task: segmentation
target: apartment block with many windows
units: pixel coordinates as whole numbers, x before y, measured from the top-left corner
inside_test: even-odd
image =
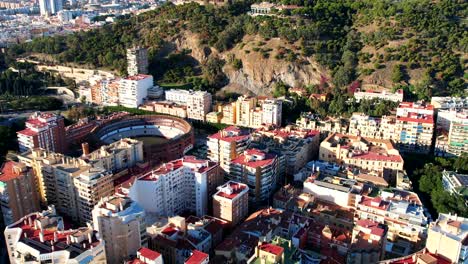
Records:
[[[17,132],[18,143],[20,152],[24,152],[34,148],[43,148],[50,151],[61,153],[65,153],[67,148],[65,140],[65,133],[64,118],[60,115],[49,113],[42,113],[38,112],[31,115],[25,124],[26,128],[23,130]]]
[[[130,76],[126,78],[120,80],[120,83],[118,91],[119,104],[126,107],[132,108],[136,108],[142,104],[144,99],[147,97],[148,89],[153,88],[153,76],[149,75],[139,74],[138,75]]]
[[[434,117],[434,106],[420,103],[404,102],[397,107],[396,117],[395,132],[400,136],[395,140],[401,152],[406,152],[421,153],[426,154],[430,151],[433,139],[435,126]]]
[[[273,193],[278,184],[281,184],[282,175],[281,173],[282,169],[280,168],[282,164],[278,155],[271,153],[267,153],[257,149],[247,149],[240,155],[231,161],[230,172],[228,176],[231,180],[243,183],[247,185],[249,189],[249,201],[254,204],[257,204],[268,199]]]
[[[92,212],[94,229],[98,231],[105,242],[106,254],[108,263],[121,263],[130,256],[132,255],[143,246],[147,245],[146,236],[145,212],[138,204],[127,197],[108,196],[102,199],[94,208]]]
[[[249,146],[251,142],[251,136],[249,132],[234,126],[230,126],[214,134],[209,136],[207,144],[208,148],[208,158],[213,161],[218,162],[223,171],[227,174],[229,174],[230,170],[231,161],[243,153]]]
[[[191,156],[185,156],[185,157],[165,163],[157,167],[150,171],[130,179],[129,187],[122,186],[120,193],[128,196],[142,206],[148,213],[155,213],[161,216],[174,216],[188,211],[194,213],[198,216],[202,216],[208,213],[209,203],[211,203],[211,197],[216,191],[216,187],[222,184],[222,174],[220,173],[218,163],[207,160],[201,160]]]
[[[230,181],[225,184],[219,187],[217,192],[213,195],[213,214],[215,217],[223,219],[229,221],[231,226],[235,226],[241,222],[248,214],[248,195],[249,189],[247,185],[232,181]]]
[[[26,215],[37,211],[40,209],[39,196],[34,174],[34,171],[24,163],[11,161],[6,161],[0,169],[0,206],[4,224],[8,225],[19,220],[21,218]]]

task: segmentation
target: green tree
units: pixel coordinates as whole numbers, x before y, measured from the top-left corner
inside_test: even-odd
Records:
[[[392,82],[397,83],[399,83],[404,80],[404,69],[402,65],[400,64],[395,64],[392,70],[391,78]]]

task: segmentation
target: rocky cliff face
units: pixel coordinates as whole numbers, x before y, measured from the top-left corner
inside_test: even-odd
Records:
[[[235,87],[244,91],[248,90],[254,94],[259,95],[270,95],[275,83],[281,81],[291,86],[314,84],[318,84],[322,76],[328,77],[329,72],[311,58],[305,58],[301,56],[294,44],[286,43],[280,39],[271,39],[267,41],[260,37],[256,36],[246,36],[241,43],[237,44],[233,49],[221,53],[206,45],[202,45],[199,37],[194,34],[185,32],[173,41],[178,50],[187,49],[191,50],[191,55],[202,64],[211,56],[217,56],[227,61],[223,70],[229,80],[229,87]],[[277,59],[276,55],[286,50],[298,54],[297,59],[292,62],[283,59]],[[242,61],[242,68],[236,70],[230,62],[235,58]]]

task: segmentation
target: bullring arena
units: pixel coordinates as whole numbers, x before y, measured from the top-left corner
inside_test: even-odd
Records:
[[[123,117],[97,127],[92,131],[92,137],[91,141],[95,148],[105,144],[109,144],[124,138],[134,138],[143,141],[143,148],[145,160],[154,165],[157,164],[180,158],[188,151],[193,148],[194,140],[194,134],[192,126],[186,121],[180,118],[162,115],[144,115],[140,116],[127,116]]]

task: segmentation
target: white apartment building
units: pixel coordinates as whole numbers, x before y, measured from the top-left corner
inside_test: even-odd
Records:
[[[104,145],[100,148],[88,154],[89,153],[84,154],[82,158],[88,160],[88,163],[94,167],[99,167],[103,168],[108,171],[114,172],[118,172],[124,169],[130,168],[134,166],[139,162],[143,162],[143,142],[135,139],[125,138],[108,145]]]
[[[354,180],[340,178],[326,177],[322,180],[317,180],[313,176],[306,179],[303,186],[303,192],[311,194],[316,198],[325,201],[338,205],[342,207],[350,208],[354,208],[361,199],[364,192],[363,185]]]
[[[148,56],[147,49],[140,47],[135,47],[127,49],[127,72],[129,76],[134,76],[140,74],[147,74],[148,72]]]
[[[136,108],[143,103],[143,100],[147,97],[148,89],[153,88],[153,76],[149,75],[140,74],[136,75],[121,79],[120,84],[118,91],[119,101],[120,105],[131,108]]]
[[[402,89],[399,89],[393,93],[384,90],[380,92],[372,91],[362,91],[359,89],[357,89],[354,94],[354,97],[356,100],[358,102],[364,99],[367,100],[376,99],[387,100],[395,102],[403,102],[404,97],[404,93]]]
[[[464,109],[468,108],[468,97],[432,97],[431,100],[431,105],[433,105],[435,109],[452,109],[456,110],[459,109]]]
[[[418,103],[404,102],[399,105],[396,114],[396,120],[395,131],[400,136],[396,140],[400,151],[406,152],[429,153],[432,144],[433,132],[435,128],[434,119],[434,107],[431,105],[427,105]]]
[[[354,113],[350,119],[348,131],[349,135],[380,139],[388,139],[396,141],[399,137],[395,130],[396,118],[391,116],[382,116],[381,118],[377,118],[371,117],[362,113]]]
[[[251,140],[251,135],[246,131],[234,126],[230,126],[214,134],[209,136],[207,144],[208,148],[208,158],[213,161],[218,162],[225,173],[229,175],[231,161],[243,153],[247,149],[250,144]]]
[[[205,116],[211,111],[212,103],[212,95],[205,91],[197,91],[176,89],[172,89],[165,92],[165,96],[167,101],[173,102],[187,107],[187,116],[189,119],[200,120],[205,121]]]
[[[263,114],[262,123],[265,124],[270,125],[281,126],[282,118],[282,100],[268,99],[263,102],[262,107],[262,116]]]
[[[442,182],[445,190],[449,191],[451,193],[461,195],[468,195],[468,174],[460,174],[456,172],[450,171],[445,171],[445,169],[442,173]]]
[[[46,211],[34,213],[25,216],[16,222],[6,227],[4,232],[10,263],[14,264],[27,263],[31,264],[50,263],[62,264],[81,263],[87,263],[106,264],[105,242],[100,238],[100,234],[95,231],[89,226],[66,230],[63,218],[57,215],[53,206]]]
[[[458,156],[464,153],[468,152],[468,144],[466,140],[468,137],[468,108],[460,110],[439,110],[437,118],[437,131],[436,150],[435,148],[436,155],[447,156]]]
[[[123,261],[138,250],[147,243],[146,238],[146,233],[145,212],[138,204],[127,197],[110,196],[102,199],[94,208],[92,212],[93,218],[94,229],[99,232],[102,238],[105,242],[106,254],[108,263],[123,263]]]
[[[178,159],[161,165],[151,171],[137,177],[131,186],[123,192],[143,207],[147,213],[154,213],[160,216],[174,216],[187,211],[192,211],[198,216],[202,216],[208,213],[208,203],[211,195],[216,191],[216,187],[222,184],[222,176],[219,172],[219,167],[217,163],[207,160],[199,160],[192,156],[185,156],[184,158]]]
[[[40,12],[41,16],[48,16],[56,14],[61,10],[63,9],[63,2],[60,0],[39,0],[39,4]]]

